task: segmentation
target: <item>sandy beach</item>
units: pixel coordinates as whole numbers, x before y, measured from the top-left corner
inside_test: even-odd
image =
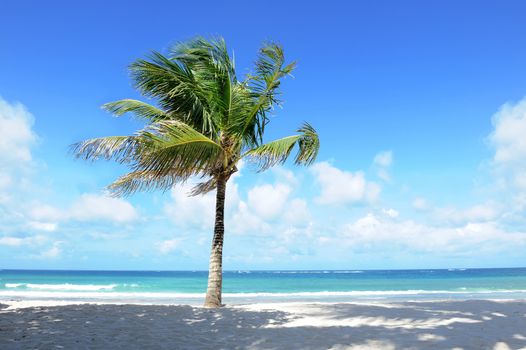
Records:
[[[278,303],[228,306],[218,310],[182,305],[127,305],[105,304],[69,304],[65,302],[23,301],[4,302],[0,307],[0,349],[250,349],[378,349],[382,350],[407,349],[526,349],[526,301],[512,301],[468,300],[464,301],[346,303]]]

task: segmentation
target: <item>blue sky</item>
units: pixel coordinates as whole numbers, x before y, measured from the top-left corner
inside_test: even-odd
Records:
[[[106,196],[103,188],[127,169],[109,162],[89,163],[74,160],[68,152],[69,144],[90,137],[133,133],[141,125],[129,118],[113,118],[99,108],[102,103],[128,97],[141,99],[130,83],[126,65],[154,50],[163,51],[175,42],[198,36],[222,35],[235,55],[238,74],[248,73],[261,42],[271,39],[282,43],[288,58],[299,62],[293,78],[283,83],[284,104],[269,127],[268,140],[290,134],[306,119],[318,129],[322,145],[317,164],[305,170],[288,165],[257,175],[247,163],[229,184],[226,224],[225,269],[337,269],[525,266],[526,256],[526,29],[523,18],[526,6],[523,1],[327,1],[309,4],[305,2],[201,2],[180,4],[168,1],[63,2],[5,1],[0,16],[0,266],[4,268],[139,269],[207,269],[212,226],[214,197],[186,198],[187,185],[165,193],[148,193],[117,199]]]

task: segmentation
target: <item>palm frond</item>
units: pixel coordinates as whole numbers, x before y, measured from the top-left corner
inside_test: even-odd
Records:
[[[212,177],[207,180],[200,183],[199,183],[193,187],[190,193],[191,196],[195,196],[208,193],[208,192],[212,191],[216,188],[217,182],[216,177]]]
[[[136,170],[120,177],[114,182],[108,186],[108,189],[113,196],[125,196],[142,191],[151,191],[159,189],[165,191],[173,187],[176,183],[184,181],[184,179],[178,178],[176,174],[171,175],[159,176],[154,171]]]
[[[199,78],[191,68],[154,51],[148,60],[138,60],[129,67],[136,86],[144,95],[158,99],[160,107],[171,114],[172,118],[185,122],[208,136],[213,136],[217,131],[219,122],[214,117],[209,99],[217,94],[217,88],[214,81]]]
[[[176,176],[185,180],[191,176],[213,172],[221,163],[222,147],[217,143],[185,123],[177,121],[163,121],[150,126],[149,130],[142,132],[140,136],[148,144],[148,148],[144,150],[136,160],[132,167],[136,170],[141,170],[150,171],[156,174],[160,177],[170,175]]]
[[[305,122],[297,131],[301,133],[302,136],[298,142],[299,150],[294,162],[298,165],[311,165],[316,159],[319,152],[320,144],[319,137],[316,131],[309,123]]]
[[[206,72],[211,72],[215,75],[230,75],[235,82],[236,77],[234,61],[230,57],[226,43],[224,39],[220,37],[207,39],[203,37],[197,37],[192,40],[175,44],[170,50],[171,56],[173,59],[192,67],[192,70]],[[207,68],[202,69],[203,66]]]
[[[212,82],[216,89],[217,94],[211,94],[208,96],[209,106],[216,114],[221,122],[221,127],[226,126],[230,115],[232,94],[231,93],[231,86],[237,83],[237,79],[233,60],[231,59],[224,39],[220,38],[214,38],[209,40],[199,37],[190,41],[176,44],[171,50],[173,60],[180,62],[191,69],[197,81]]]
[[[253,75],[249,75],[244,83],[250,93],[250,111],[241,115],[242,117],[234,121],[232,127],[234,129],[245,138],[249,135],[248,140],[252,139],[251,145],[253,146],[261,143],[265,128],[269,121],[269,114],[274,107],[281,104],[279,88],[282,80],[285,76],[290,75],[296,64],[295,61],[285,66],[285,59],[284,52],[281,45],[271,42],[261,48],[257,59],[255,63],[255,71]]]
[[[108,137],[96,138],[73,144],[70,149],[77,159],[78,158],[89,160],[98,160],[102,159],[107,160],[114,160],[121,163],[130,162],[143,146],[141,143],[141,138],[137,136],[110,136]]]
[[[185,182],[188,178],[179,177],[175,174],[171,174],[163,176],[158,176],[157,172],[151,171],[140,170],[131,172],[120,177],[107,187],[111,195],[117,197],[130,195],[139,192],[145,191],[145,192],[158,190],[165,191],[169,190],[178,183]],[[191,190],[189,194],[191,196],[196,196],[208,193],[216,188],[216,178],[212,177],[195,185]]]
[[[158,108],[147,103],[132,99],[124,99],[122,100],[116,101],[104,104],[102,108],[117,116],[120,116],[127,113],[132,113],[139,119],[144,120],[149,122],[153,122],[161,120],[165,120],[169,118],[165,112]]]
[[[316,159],[319,148],[319,139],[317,134],[313,127],[306,122],[302,127],[298,129],[299,134],[286,137],[264,144],[249,151],[243,155],[255,162],[259,165],[260,172],[278,164],[282,164],[287,160],[295,146],[298,145],[298,151],[295,158],[295,164],[300,165],[310,165]]]

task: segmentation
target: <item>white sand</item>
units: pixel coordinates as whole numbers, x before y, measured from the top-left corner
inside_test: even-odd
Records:
[[[219,310],[213,310],[181,305],[141,305],[85,304],[68,305],[64,302],[13,302],[0,306],[0,349],[246,349],[391,349],[526,349],[526,301],[470,301],[362,303],[310,303],[260,304],[225,307]]]

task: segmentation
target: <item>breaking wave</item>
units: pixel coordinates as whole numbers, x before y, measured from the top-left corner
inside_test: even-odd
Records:
[[[24,289],[42,290],[63,291],[109,291],[114,289],[118,284],[98,285],[89,284],[85,285],[64,283],[66,284],[45,284],[23,283],[6,283],[5,288]]]

